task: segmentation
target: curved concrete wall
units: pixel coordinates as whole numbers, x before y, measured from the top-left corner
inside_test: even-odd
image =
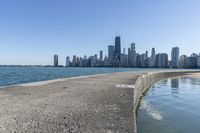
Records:
[[[144,92],[149,88],[151,84],[155,83],[157,81],[167,78],[176,76],[180,76],[185,75],[191,73],[199,73],[200,71],[176,71],[172,72],[151,72],[143,75],[139,77],[138,78],[135,84],[134,95],[134,115],[135,121],[134,125],[135,133],[137,133],[136,116],[136,114],[137,108],[140,102],[140,98],[142,97]]]

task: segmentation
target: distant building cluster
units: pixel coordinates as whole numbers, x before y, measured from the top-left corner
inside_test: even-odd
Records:
[[[148,54],[148,51],[144,52],[145,53],[140,54],[136,52],[136,47],[135,43],[131,43],[130,48],[128,48],[128,53],[126,53],[125,47],[122,51],[121,46],[121,41],[120,36],[116,36],[115,39],[115,45],[109,45],[108,48],[108,54],[104,56],[102,50],[100,50],[99,57],[96,53],[94,56],[87,57],[86,55],[83,57],[77,57],[75,54],[71,60],[69,56],[66,57],[66,67],[119,67],[140,68],[200,68],[200,53],[199,55],[194,53],[190,56],[188,58],[185,54],[180,56],[179,48],[177,47],[172,48],[171,55],[171,60],[168,59],[168,54],[166,53],[158,53],[156,54],[155,48],[152,48],[150,57]],[[54,67],[58,67],[59,66],[58,59],[58,55],[54,55]]]

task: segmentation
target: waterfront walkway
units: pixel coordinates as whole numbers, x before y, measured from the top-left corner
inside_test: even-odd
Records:
[[[87,77],[83,78],[67,79],[62,81],[58,81],[46,84],[37,83],[20,86],[11,87],[0,90],[0,132],[46,132],[50,133],[57,132],[82,133],[130,133],[134,132],[134,119],[133,96],[133,89],[136,79],[140,74],[129,72],[124,72],[122,73],[118,73]]]

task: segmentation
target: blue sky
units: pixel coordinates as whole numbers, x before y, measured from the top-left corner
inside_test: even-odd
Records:
[[[200,53],[200,0],[0,0],[0,64],[53,64],[53,54],[59,54],[60,64],[64,64],[65,58],[67,55],[71,56],[74,54],[81,56],[98,54],[101,49],[107,54],[107,46],[114,44],[114,39],[115,35],[120,35],[122,40],[122,48],[126,48],[130,46],[131,42],[136,42],[136,50],[140,53],[146,50],[150,51],[152,47],[156,47],[156,52],[165,52],[169,54],[173,46],[179,46],[181,54],[185,54],[189,55],[193,52]]]

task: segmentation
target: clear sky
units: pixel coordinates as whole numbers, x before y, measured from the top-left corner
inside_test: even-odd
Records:
[[[0,64],[53,64],[53,54],[59,54],[60,64],[64,64],[65,58],[67,56],[78,55],[78,56],[99,54],[99,50],[103,50],[107,55],[107,45],[114,45],[114,39],[115,35],[120,35],[122,40],[122,48],[128,48],[131,42],[135,42],[137,52],[144,52],[146,49],[150,51],[152,47],[156,47],[156,52],[165,52],[169,54],[173,46],[179,46],[181,54],[185,54],[189,55],[193,52],[200,53],[200,0],[0,0]]]

